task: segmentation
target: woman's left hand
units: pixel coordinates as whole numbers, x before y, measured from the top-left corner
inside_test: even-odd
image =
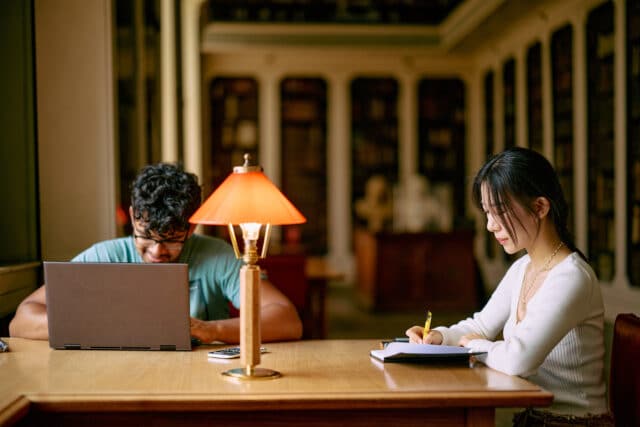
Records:
[[[460,346],[466,347],[470,341],[474,340],[475,339],[485,339],[485,337],[480,334],[474,333],[470,334],[468,334],[461,337],[458,343],[459,347]]]

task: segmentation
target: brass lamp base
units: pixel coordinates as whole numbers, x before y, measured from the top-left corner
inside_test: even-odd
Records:
[[[281,377],[280,372],[273,370],[265,368],[255,368],[251,369],[241,368],[235,368],[222,372],[222,375],[225,376],[230,377],[230,379],[248,380],[256,380],[273,379]]]

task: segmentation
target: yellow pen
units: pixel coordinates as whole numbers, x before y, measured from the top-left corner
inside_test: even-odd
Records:
[[[430,330],[430,326],[431,322],[432,314],[430,311],[427,311],[427,315],[424,327],[423,333],[423,337],[426,337]]]

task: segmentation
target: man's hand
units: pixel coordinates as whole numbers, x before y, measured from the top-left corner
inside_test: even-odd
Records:
[[[211,329],[212,325],[209,325],[210,322],[205,321],[192,317],[190,319],[190,333],[192,338],[197,338],[200,342],[205,343],[210,343],[216,339],[212,336]]]

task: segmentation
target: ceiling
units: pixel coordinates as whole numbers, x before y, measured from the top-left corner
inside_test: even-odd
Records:
[[[208,8],[209,21],[225,22],[280,23],[322,23],[339,24],[422,25],[437,26],[459,6],[465,0],[209,0],[207,4]]]
[[[369,52],[378,51],[397,51],[457,53],[471,52],[479,46],[500,39],[506,22],[514,23],[531,14],[544,15],[543,9],[562,0],[208,0],[201,12],[205,25],[203,29],[202,48],[205,52],[232,51],[239,49],[289,48],[342,47],[365,49]]]

